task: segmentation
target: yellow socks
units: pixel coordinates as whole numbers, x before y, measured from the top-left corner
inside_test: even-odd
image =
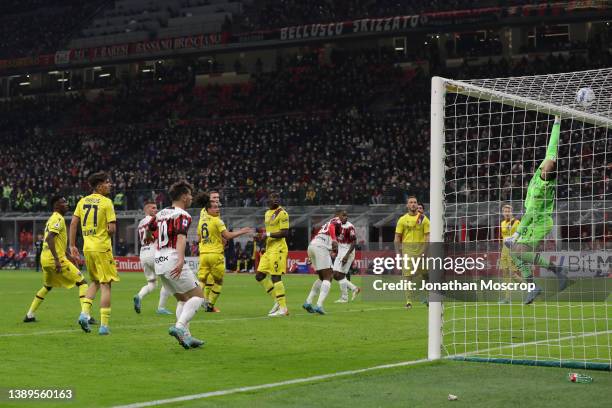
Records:
[[[32,316],[36,311],[44,299],[46,295],[49,291],[46,287],[42,287],[36,294],[35,297],[32,302],[30,308],[28,312],[28,316]]]
[[[274,287],[274,285],[271,280],[269,276],[267,276],[267,277],[260,281],[260,283],[266,292],[275,300]]]
[[[273,284],[273,288],[275,293],[275,299],[278,303],[279,305],[282,309],[286,309],[286,300],[284,283],[281,281],[279,281]]]
[[[78,286],[79,294],[79,299],[81,306],[82,311],[83,309],[83,307],[86,300],[86,298],[85,296],[88,289],[88,285],[87,283],[83,283]],[[91,306],[91,302],[90,300],[90,304]]]
[[[82,297],[84,298],[81,298],[81,303],[82,313],[86,315],[86,316],[90,316],[91,314],[91,310],[93,301],[90,299],[86,297]]]
[[[210,290],[210,294],[208,298],[207,298],[210,305],[214,306],[220,294],[223,286],[215,283]]]
[[[101,321],[101,325],[104,326],[109,326],[110,315],[111,313],[111,309],[110,307],[108,308],[100,308]]]
[[[211,291],[213,288],[214,283],[214,279],[210,273],[209,273],[205,276],[204,281],[204,297],[209,301],[210,301]]]

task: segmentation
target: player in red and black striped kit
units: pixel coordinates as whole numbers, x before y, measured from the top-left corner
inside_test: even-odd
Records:
[[[348,214],[346,210],[341,210],[335,214],[339,219],[341,223],[339,231],[337,235],[338,247],[338,252],[333,264],[334,278],[339,283],[341,290],[341,297],[335,303],[348,303],[348,290],[350,289],[352,293],[352,301],[362,290],[347,279],[350,268],[355,258],[355,250],[357,238],[354,225],[348,221]]]
[[[323,304],[330,290],[333,273],[331,255],[330,251],[337,251],[338,247],[337,237],[337,233],[341,227],[342,222],[338,217],[334,217],[323,225],[317,234],[311,241],[308,247],[308,256],[319,278],[314,283],[303,307],[307,311],[311,313],[326,314]],[[319,294],[318,300],[316,306],[311,305],[317,293]]]
[[[192,196],[193,186],[185,181],[179,181],[170,187],[169,192],[172,202],[172,206],[159,211],[150,222],[149,227],[150,232],[156,230],[158,235],[157,246],[155,253],[155,273],[161,277],[162,285],[177,298],[176,313],[177,323],[169,329],[169,334],[175,337],[181,346],[187,349],[203,346],[204,342],[191,336],[189,329],[189,323],[204,302],[204,296],[195,274],[185,262],[185,251],[187,239],[187,234],[192,218],[186,210],[192,203]]]

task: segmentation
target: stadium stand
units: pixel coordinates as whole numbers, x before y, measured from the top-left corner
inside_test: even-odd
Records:
[[[0,58],[32,56],[45,52],[53,52],[59,49],[102,7],[106,4],[109,0],[90,0],[86,1],[72,0],[50,0],[46,1],[38,0],[3,0],[0,6]]]
[[[226,0],[176,0],[172,1],[164,0],[120,0],[96,17],[89,26],[82,30],[82,35],[75,38],[69,43],[70,47],[78,48],[139,41],[155,38],[171,38],[186,35],[227,31],[231,29],[232,20],[242,13],[242,2]]]
[[[346,1],[308,0],[256,0],[245,6],[245,21],[249,29],[255,29],[276,28],[293,25],[320,23],[361,18],[374,18],[398,15],[411,15],[426,12],[437,12],[500,6],[520,6],[528,4],[548,4],[544,1],[514,0],[505,1],[495,0],[486,0],[475,3],[468,0],[437,1],[419,0],[402,1],[394,0],[368,0]]]
[[[59,97],[42,96],[10,100],[0,105],[6,150],[0,158],[0,183],[11,188],[6,209],[29,211],[42,208],[47,195],[61,190],[75,202],[78,193],[87,189],[84,180],[92,167],[113,169],[117,192],[125,193],[124,209],[137,209],[146,197],[167,201],[162,190],[176,177],[185,176],[202,189],[221,188],[227,205],[261,206],[267,189],[279,188],[289,204],[372,204],[401,202],[408,193],[425,194],[428,190],[428,77],[418,70],[397,68],[390,53],[336,52],[330,65],[321,64],[314,54],[286,60],[277,72],[254,75],[250,85],[198,88],[184,70],[177,69],[164,84],[155,86],[145,80],[120,84],[117,96],[103,95],[92,101],[76,94]],[[586,58],[582,54],[518,60],[514,64],[502,59],[482,66],[465,65],[439,73],[457,78],[519,75],[584,69],[610,64],[610,53],[598,53]],[[457,201],[468,198],[462,191],[488,191],[492,199],[509,198],[495,196],[500,191],[466,185],[457,187]],[[32,157],[40,158],[26,168],[18,165]],[[515,178],[507,182],[515,187],[529,181]],[[478,177],[470,183],[487,183],[487,177]],[[469,168],[470,176],[479,175],[476,165]],[[595,186],[598,195],[604,193],[604,184]],[[231,155],[220,156],[219,151],[233,151]],[[415,147],[409,151],[397,147],[407,145]],[[513,188],[517,197],[523,194],[520,188]],[[187,155],[184,161],[179,160],[182,151]]]

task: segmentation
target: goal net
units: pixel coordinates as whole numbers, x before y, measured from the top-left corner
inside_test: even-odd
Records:
[[[436,292],[440,298],[430,297],[429,357],[572,367],[611,369],[612,361],[612,243],[612,68],[550,75],[458,81],[436,77],[432,80],[431,131],[431,241],[444,243],[445,250],[461,248],[462,253],[486,257],[486,268],[459,277],[445,271],[441,280],[455,279],[533,284],[537,289],[479,290],[472,293]],[[560,118],[558,142],[554,146],[555,116]],[[546,159],[554,163],[554,168],[543,167]]]

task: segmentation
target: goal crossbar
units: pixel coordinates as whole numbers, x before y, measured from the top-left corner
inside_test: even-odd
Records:
[[[564,118],[573,118],[598,126],[612,128],[612,118],[607,117],[575,109],[570,106],[556,105],[552,103],[532,99],[525,97],[496,90],[461,81],[453,80],[439,77],[444,82],[446,91],[460,94],[476,98],[489,100],[495,102],[528,110],[535,110],[552,115],[558,115]]]

